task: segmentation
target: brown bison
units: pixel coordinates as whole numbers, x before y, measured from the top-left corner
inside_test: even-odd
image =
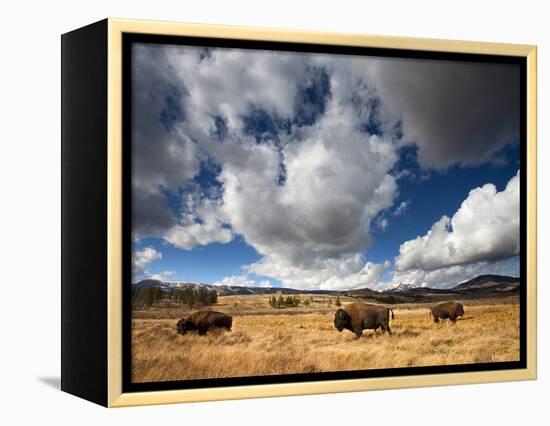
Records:
[[[393,320],[394,316],[393,310],[382,306],[375,305],[358,302],[354,302],[347,305],[343,308],[338,309],[335,314],[334,323],[335,329],[336,327],[340,333],[343,329],[347,329],[355,333],[358,339],[362,334],[362,330],[367,329],[373,329],[376,331],[379,326],[383,332],[387,331],[391,335],[391,330],[389,324],[389,313],[391,312]]]
[[[224,328],[231,332],[232,324],[232,317],[223,313],[209,310],[207,311],[201,311],[195,312],[185,319],[185,317],[180,319],[177,324],[177,332],[182,335],[187,333],[189,331],[196,332],[200,335],[205,335],[210,328]]]
[[[432,307],[429,314],[433,317],[435,323],[439,323],[439,319],[450,319],[454,323],[458,317],[464,316],[464,309],[462,304],[457,302],[445,302]]]

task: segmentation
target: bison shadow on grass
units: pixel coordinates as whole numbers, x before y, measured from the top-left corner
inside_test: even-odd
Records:
[[[225,329],[228,331],[232,331],[232,317],[223,313],[209,310],[207,311],[201,311],[195,312],[186,318],[182,318],[178,321],[176,326],[178,334],[184,335],[188,332],[197,333],[200,335],[205,335],[210,329]]]

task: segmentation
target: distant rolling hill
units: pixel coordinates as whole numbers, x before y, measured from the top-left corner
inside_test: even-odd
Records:
[[[425,287],[419,287],[409,284],[400,283],[389,288],[384,291],[379,291],[366,288],[339,291],[333,290],[302,290],[289,288],[233,286],[227,285],[214,286],[210,284],[187,282],[173,282],[150,279],[143,280],[132,285],[134,289],[157,287],[167,292],[178,289],[206,287],[221,296],[238,295],[277,294],[313,294],[338,295],[370,300],[382,303],[394,304],[401,303],[419,303],[434,302],[439,300],[491,298],[519,294],[520,284],[520,279],[516,277],[493,275],[482,275],[448,289],[440,289]]]
[[[475,291],[479,292],[490,291],[503,291],[501,292],[513,291],[519,289],[520,281],[518,277],[512,277],[496,275],[482,275],[475,278],[457,285],[453,290],[460,291]]]
[[[181,282],[163,281],[155,279],[146,279],[132,285],[133,289],[152,288],[159,288],[167,292],[174,290],[180,290],[187,289],[191,288],[197,290],[202,287],[203,288],[207,288],[215,292],[215,287],[211,285],[201,283],[187,282]]]

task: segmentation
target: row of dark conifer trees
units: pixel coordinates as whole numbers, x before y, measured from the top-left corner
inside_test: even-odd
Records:
[[[189,306],[191,308],[195,306],[207,306],[217,303],[217,295],[216,291],[212,291],[205,287],[177,289],[172,289],[171,291],[165,292],[160,288],[156,287],[146,287],[148,288],[132,289],[132,303],[134,307],[148,307],[160,303],[163,298],[180,304]]]
[[[311,302],[308,300],[302,301],[299,296],[295,296],[287,295],[286,298],[281,294],[277,297],[274,295],[269,298],[269,305],[274,308],[280,309],[286,307],[296,307],[302,304],[306,306],[309,306]],[[340,296],[337,296],[335,303],[337,307],[341,306]],[[329,298],[328,303],[330,307],[332,304],[332,299]]]
[[[293,296],[289,295],[285,298],[281,293],[278,298],[274,295],[269,299],[269,303],[271,307],[275,308],[292,307],[296,307],[300,305],[301,299],[297,296]]]

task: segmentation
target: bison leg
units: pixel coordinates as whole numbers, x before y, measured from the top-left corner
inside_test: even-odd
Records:
[[[359,339],[362,335],[362,328],[360,327],[354,327],[354,330],[353,330],[355,334],[357,339]]]
[[[207,328],[203,327],[199,327],[198,332],[199,335],[205,335],[207,332]]]
[[[392,333],[391,329],[388,323],[387,325],[383,325],[382,328],[384,332],[388,332],[389,335],[393,334]]]
[[[439,317],[438,316],[434,316],[433,318],[435,323],[439,323]]]

